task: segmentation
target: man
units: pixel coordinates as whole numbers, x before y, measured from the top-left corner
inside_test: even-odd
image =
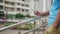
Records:
[[[59,28],[60,30],[59,26],[60,28],[59,23],[60,25],[60,0],[54,0],[54,1],[50,9],[50,10],[47,11],[43,13],[37,12],[39,11],[34,12],[35,15],[40,16],[45,16],[49,15],[48,26],[48,28],[46,30],[46,34],[60,34],[59,32],[60,32]]]

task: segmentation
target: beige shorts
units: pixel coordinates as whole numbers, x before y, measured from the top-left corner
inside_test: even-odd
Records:
[[[47,28],[45,34],[60,34],[60,26],[57,31],[53,26],[49,26],[51,27]]]

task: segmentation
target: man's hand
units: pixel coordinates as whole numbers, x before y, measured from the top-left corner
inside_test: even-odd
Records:
[[[34,14],[38,16],[42,16],[42,13],[37,11],[35,11]]]
[[[35,15],[40,16],[48,16],[49,14],[49,10],[42,13],[37,11],[34,12]]]

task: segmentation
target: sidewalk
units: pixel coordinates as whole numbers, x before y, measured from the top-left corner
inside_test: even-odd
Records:
[[[19,31],[17,30],[5,30],[7,31],[0,32],[0,34],[18,34]],[[21,30],[20,29],[21,33],[22,34],[28,30]],[[43,34],[43,31],[39,31],[39,34]],[[38,34],[38,31],[36,31],[35,34]],[[32,32],[28,34],[34,34]]]
[[[3,28],[5,26],[2,24],[0,24],[0,28]]]

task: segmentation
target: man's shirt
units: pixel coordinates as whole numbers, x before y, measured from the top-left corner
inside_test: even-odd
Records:
[[[50,13],[48,22],[48,26],[50,26],[55,22],[57,14],[58,14],[58,10],[60,7],[60,0],[54,0],[54,1],[50,9]]]

